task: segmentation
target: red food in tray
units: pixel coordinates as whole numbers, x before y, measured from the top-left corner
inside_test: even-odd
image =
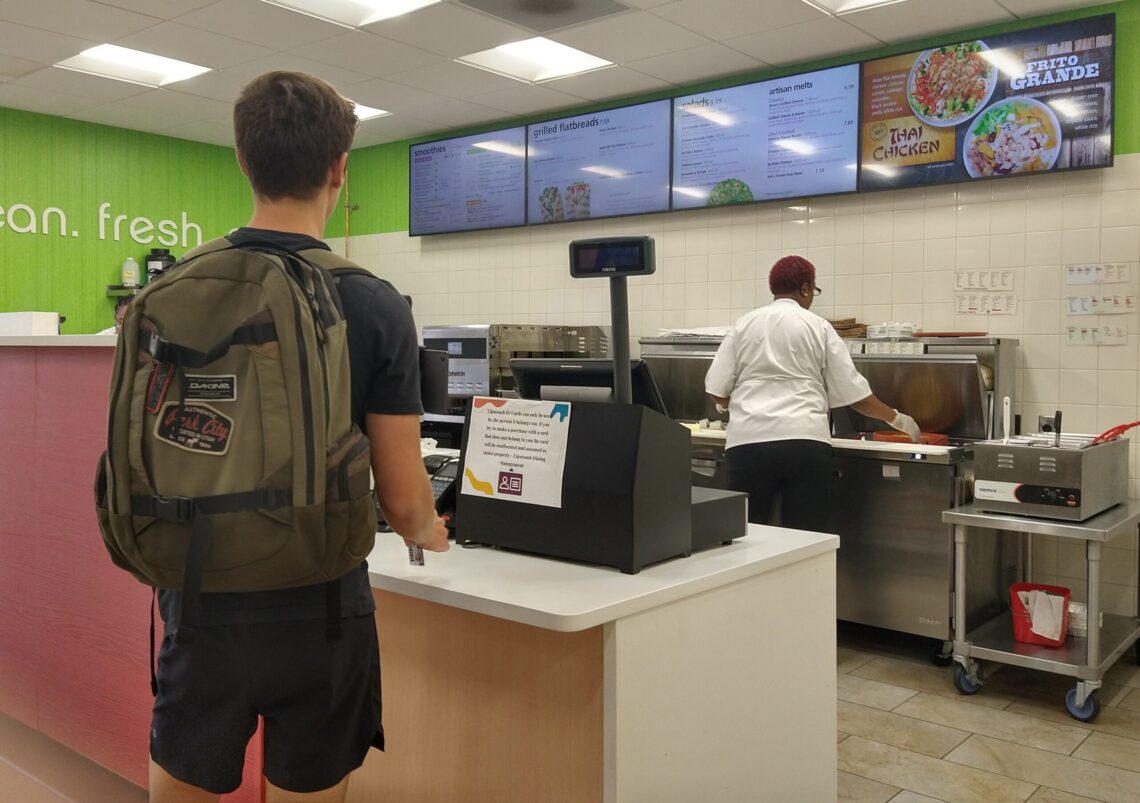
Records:
[[[900,443],[912,443],[908,435],[902,432],[892,431],[876,431],[871,434],[871,440],[876,441]],[[949,445],[949,439],[947,435],[939,433],[935,433],[921,432],[919,443],[931,445]]]

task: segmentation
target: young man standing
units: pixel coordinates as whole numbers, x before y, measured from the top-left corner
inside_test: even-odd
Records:
[[[361,764],[370,746],[382,747],[379,656],[374,619],[374,603],[364,562],[339,579],[343,635],[333,640],[326,635],[326,584],[262,592],[202,594],[199,630],[191,644],[177,644],[169,631],[181,614],[181,592],[159,591],[159,606],[167,629],[158,660],[158,686],[151,731],[150,800],[160,803],[211,801],[240,786],[245,750],[261,715],[264,719],[264,765],[269,801],[344,801],[349,773]],[[328,248],[319,238],[338,203],[356,122],[353,105],[322,80],[301,73],[271,71],[247,84],[234,106],[234,121],[238,161],[252,188],[255,208],[249,225],[227,236],[234,245],[255,244],[293,252]],[[338,286],[347,322],[353,418],[369,438],[376,490],[386,521],[407,540],[433,552],[449,549],[444,522],[435,513],[430,485],[419,451],[420,400],[417,338],[409,306],[390,284],[366,276],[345,275]]]

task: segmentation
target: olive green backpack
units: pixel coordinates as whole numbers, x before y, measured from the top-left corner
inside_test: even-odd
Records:
[[[98,463],[95,504],[104,541],[114,562],[151,587],[184,590],[179,640],[193,639],[201,592],[255,591],[310,585],[338,578],[366,558],[375,541],[376,515],[370,492],[368,440],[351,419],[351,394],[345,320],[330,270],[351,264],[320,248],[297,253],[248,245],[238,248],[222,237],[199,247],[137,295],[127,310],[117,347],[111,385],[107,450]]]

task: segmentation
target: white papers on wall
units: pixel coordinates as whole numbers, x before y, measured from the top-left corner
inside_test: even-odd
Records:
[[[1014,291],[1014,271],[1007,269],[999,269],[997,270],[957,270],[954,274],[954,291],[977,290]]]
[[[1113,315],[1134,314],[1137,310],[1137,297],[1135,293],[1125,292],[1105,292],[1108,288],[1099,288],[1100,292],[1066,296],[1066,312],[1072,316]],[[1131,280],[1131,265],[1127,263],[1065,265],[1066,285],[1074,286],[1128,284]],[[1066,344],[1070,346],[1118,346],[1128,344],[1128,325],[1070,323],[1065,326]]]
[[[1127,327],[1123,326],[1109,325],[1081,326],[1067,325],[1066,330],[1066,345],[1073,346],[1120,346],[1127,344]]]
[[[1066,265],[1066,285],[1080,285],[1110,283],[1110,284],[1130,282],[1130,265],[1126,263],[1107,263],[1100,264]]]
[[[983,292],[979,293],[963,293],[955,294],[956,314],[965,315],[983,314],[988,315],[1016,315],[1018,303],[1016,294],[1012,292],[1004,293]]]
[[[1074,296],[1067,296],[1067,307],[1069,315],[1080,315],[1123,314],[1137,312],[1136,294],[1110,294],[1108,295]]]

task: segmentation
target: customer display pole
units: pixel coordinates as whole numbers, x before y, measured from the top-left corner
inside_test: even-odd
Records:
[[[570,273],[573,278],[606,277],[610,282],[611,316],[611,338],[614,369],[614,394],[616,403],[632,404],[632,376],[629,340],[628,298],[626,277],[633,275],[649,275],[655,272],[654,238],[646,236],[618,236],[579,240],[570,242]]]
[[[613,276],[609,279],[610,287],[612,333],[611,337],[614,367],[614,384],[615,402],[625,404],[632,404],[631,362],[629,340],[628,294],[625,276]]]

